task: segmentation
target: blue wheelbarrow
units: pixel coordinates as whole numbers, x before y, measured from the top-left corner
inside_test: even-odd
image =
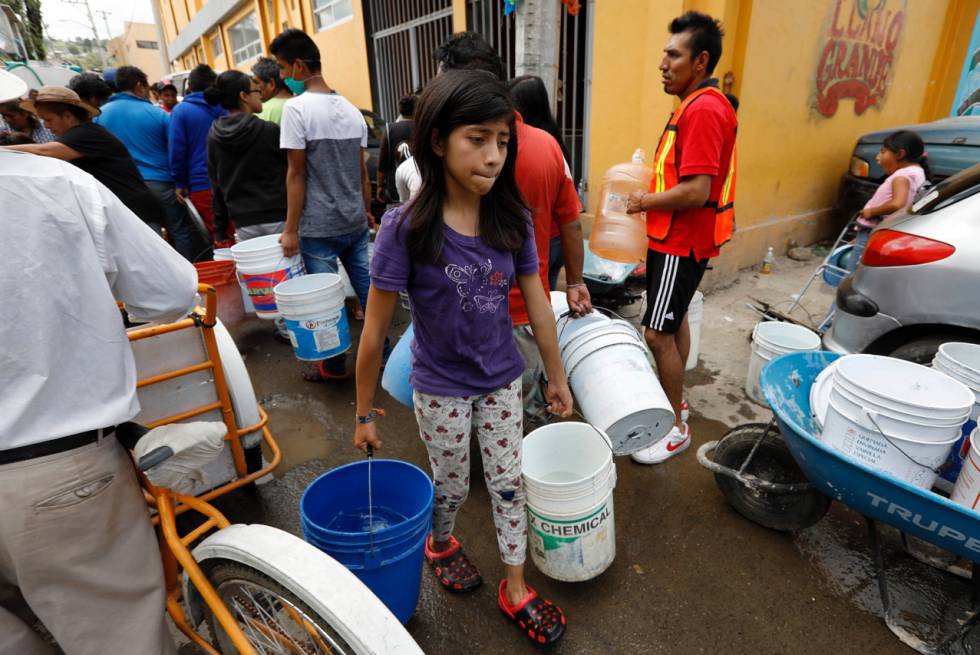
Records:
[[[747,424],[733,429],[720,440],[704,444],[698,451],[699,463],[714,473],[720,489],[737,511],[758,524],[777,530],[799,530],[817,523],[835,500],[862,514],[866,519],[886,625],[902,642],[921,653],[940,653],[958,641],[967,652],[972,652],[965,640],[980,618],[980,516],[938,494],[915,487],[849,459],[818,440],[810,406],[810,389],[817,375],[840,355],[826,352],[806,352],[783,355],[766,366],[761,373],[762,391],[774,413],[770,424]],[[899,529],[906,552],[920,561],[973,581],[973,610],[960,620],[960,630],[937,646],[927,644],[898,624],[888,587],[879,535],[879,522]],[[914,549],[908,537],[918,538],[965,560],[969,566],[951,565]]]

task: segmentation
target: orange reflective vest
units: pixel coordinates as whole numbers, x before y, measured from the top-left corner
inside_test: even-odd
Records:
[[[684,111],[696,100],[707,93],[723,94],[715,87],[704,87],[693,92],[684,100],[672,115],[661,137],[653,162],[653,175],[650,186],[650,191],[656,193],[665,191],[679,184],[680,160],[676,150],[677,126]],[[734,145],[725,175],[725,180],[717,197],[708,199],[704,206],[715,208],[714,242],[715,246],[720,246],[730,240],[734,231],[734,207],[736,150]],[[667,238],[676,210],[649,210],[647,214],[647,235],[650,240],[661,241]]]

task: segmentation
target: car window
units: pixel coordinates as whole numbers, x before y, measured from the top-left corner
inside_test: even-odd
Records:
[[[376,148],[380,146],[381,138],[384,132],[385,124],[384,120],[379,117],[375,114],[362,110],[362,114],[368,127],[368,148]]]
[[[928,160],[933,176],[939,178],[945,178],[956,174],[980,162],[980,147],[949,144],[927,144],[926,149]]]
[[[919,214],[927,214],[955,203],[980,191],[980,163],[943,180],[916,201],[912,207],[912,213]]]

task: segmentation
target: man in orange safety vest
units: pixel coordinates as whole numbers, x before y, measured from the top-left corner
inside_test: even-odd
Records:
[[[720,23],[706,14],[690,11],[672,21],[660,68],[665,92],[682,100],[664,129],[653,162],[654,173],[648,193],[636,192],[629,197],[628,212],[646,212],[648,249],[647,264],[647,303],[643,321],[645,338],[654,355],[661,383],[675,413],[676,422],[668,436],[656,444],[633,454],[633,460],[645,464],[658,464],[688,448],[693,437],[686,421],[686,403],[683,399],[684,370],[691,343],[686,312],[711,258],[718,255],[720,246],[730,239],[734,227],[735,149],[736,120],[733,108],[711,77],[721,55],[723,34]]]

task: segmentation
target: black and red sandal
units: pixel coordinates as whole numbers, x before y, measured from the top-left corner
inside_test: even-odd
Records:
[[[475,589],[482,584],[482,578],[478,570],[467,557],[455,537],[450,536],[451,547],[437,554],[430,549],[430,538],[427,538],[424,552],[426,560],[431,564],[436,575],[442,585],[452,592],[457,593],[464,593]]]
[[[498,593],[498,605],[503,613],[516,623],[522,631],[538,646],[549,646],[560,640],[564,634],[566,622],[565,617],[561,609],[550,601],[540,598],[535,590],[528,585],[528,592],[518,604],[513,606],[508,603],[506,592],[506,580],[502,580],[499,586]]]

